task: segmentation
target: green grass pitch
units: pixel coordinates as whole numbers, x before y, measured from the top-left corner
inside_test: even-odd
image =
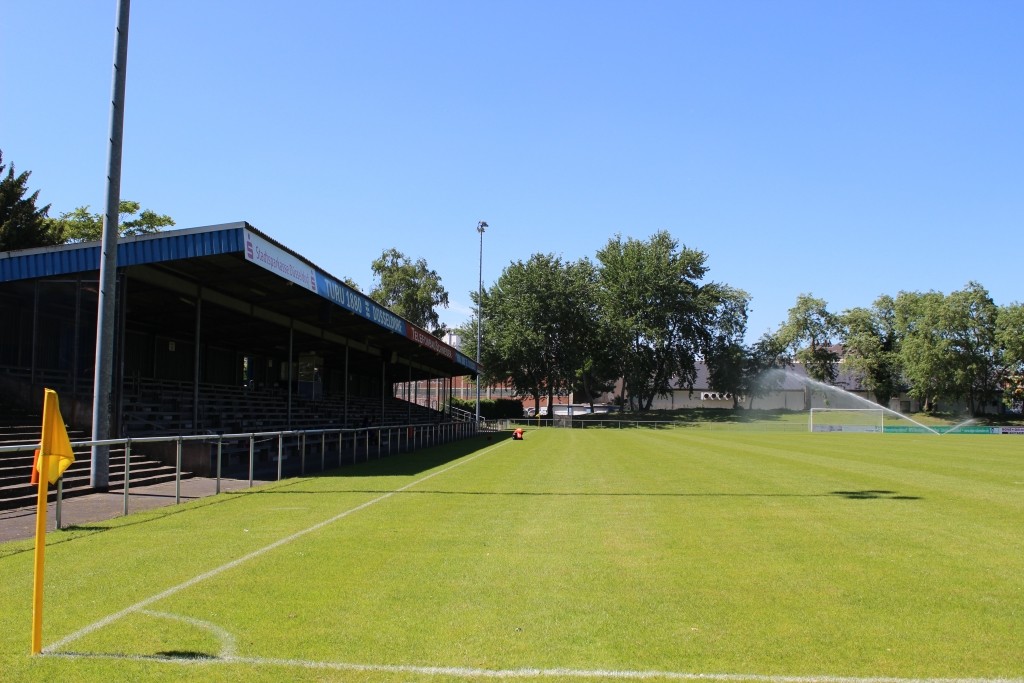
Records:
[[[520,443],[502,435],[366,463],[319,477],[301,478],[48,535],[43,656],[29,657],[32,562],[31,542],[0,544],[0,676],[1,680],[296,681],[582,680],[889,681],[899,679],[1024,681],[1024,439],[1014,437],[730,432],[686,429],[573,430],[533,428]]]

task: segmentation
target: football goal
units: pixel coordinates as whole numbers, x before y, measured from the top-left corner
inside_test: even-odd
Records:
[[[809,431],[814,432],[883,432],[884,409],[880,408],[861,408],[857,409],[843,408],[811,408],[809,416]]]

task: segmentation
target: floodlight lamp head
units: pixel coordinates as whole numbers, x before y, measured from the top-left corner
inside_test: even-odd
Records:
[[[478,232],[479,232],[483,233],[485,229],[489,227],[489,225],[484,221],[479,221],[478,224],[477,228]]]

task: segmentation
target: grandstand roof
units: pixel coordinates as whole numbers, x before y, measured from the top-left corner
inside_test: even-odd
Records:
[[[119,272],[130,273],[130,313],[134,318],[151,316],[166,324],[168,315],[182,307],[164,305],[170,298],[202,296],[230,313],[204,323],[204,334],[238,334],[246,319],[303,326],[307,337],[321,335],[325,344],[350,342],[397,354],[421,371],[414,376],[473,374],[478,368],[473,360],[355,290],[309,260],[244,222],[239,222],[121,238],[118,242],[117,263]],[[0,253],[0,283],[78,276],[99,271],[101,243],[88,242]],[[244,328],[252,344],[280,345],[280,336],[263,324]],[[183,315],[177,323],[184,329],[191,329],[195,320]]]

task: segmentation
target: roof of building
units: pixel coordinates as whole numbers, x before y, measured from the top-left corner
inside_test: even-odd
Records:
[[[129,273],[133,315],[166,317],[173,308],[161,305],[169,297],[204,297],[237,314],[204,324],[204,335],[208,325],[222,325],[224,333],[237,332],[239,319],[247,316],[288,325],[292,320],[307,328],[307,334],[336,335],[330,343],[350,341],[395,353],[446,375],[474,374],[478,368],[472,359],[367,297],[296,252],[244,222],[216,225],[119,238],[116,257],[118,271]],[[101,243],[88,242],[0,253],[0,283],[88,276],[86,280],[99,276]],[[192,320],[181,319],[182,328],[191,330]]]

